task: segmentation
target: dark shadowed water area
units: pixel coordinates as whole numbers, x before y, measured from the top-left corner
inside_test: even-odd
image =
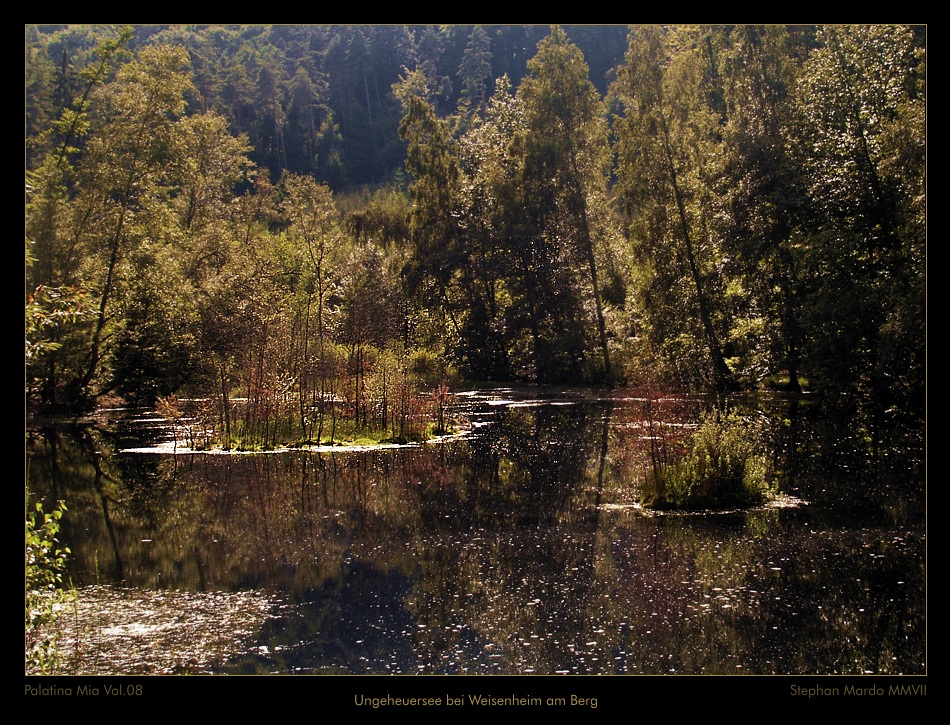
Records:
[[[495,387],[459,394],[456,412],[470,423],[463,435],[419,445],[370,449],[287,450],[263,453],[197,453],[171,443],[165,423],[144,411],[114,411],[83,426],[30,426],[27,433],[28,484],[35,497],[68,503],[60,539],[72,549],[69,575],[79,594],[66,620],[67,666],[84,673],[371,674],[815,674],[926,674],[926,487],[924,430],[897,428],[879,445],[822,415],[807,401],[762,396],[738,404],[763,422],[771,469],[782,494],[768,505],[741,511],[660,514],[639,508],[635,496],[647,470],[650,441],[688,431],[701,401],[673,396],[647,399],[632,391]],[[659,430],[647,420],[663,417],[667,424]]]

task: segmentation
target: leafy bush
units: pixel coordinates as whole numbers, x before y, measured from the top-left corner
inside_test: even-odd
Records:
[[[717,412],[706,416],[689,440],[682,456],[670,462],[661,462],[649,472],[641,490],[640,503],[646,507],[660,509],[720,509],[755,505],[763,502],[773,493],[768,483],[766,460],[759,445],[760,435],[754,423],[736,415]]]
[[[71,553],[68,547],[60,547],[56,537],[60,528],[60,520],[66,509],[65,502],[59,501],[53,511],[45,514],[42,503],[36,502],[34,511],[28,511],[26,517],[26,546],[25,553],[26,575],[25,583],[26,673],[31,674],[51,674],[60,668],[60,658],[56,644],[56,620],[63,604],[70,598],[63,590],[63,577],[67,556]]]

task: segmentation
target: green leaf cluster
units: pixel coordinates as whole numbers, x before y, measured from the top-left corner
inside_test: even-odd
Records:
[[[27,510],[25,532],[25,591],[26,673],[50,674],[59,670],[61,663],[61,657],[57,647],[55,625],[64,603],[68,600],[70,595],[63,590],[65,570],[70,549],[61,545],[57,538],[60,530],[60,521],[66,509],[65,501],[60,500],[52,510],[46,513],[41,502],[36,502],[33,510]]]

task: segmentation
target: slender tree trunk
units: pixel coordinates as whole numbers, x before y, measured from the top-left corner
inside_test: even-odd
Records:
[[[695,257],[686,208],[673,157],[668,128],[665,119],[661,117],[664,151],[671,185],[674,193],[686,256],[696,293],[700,316],[706,337],[712,363],[716,390],[735,389],[735,382],[731,372],[725,362],[712,319],[700,272]]]
[[[107,319],[107,309],[113,290],[115,274],[119,259],[127,215],[132,204],[133,189],[140,176],[140,168],[133,158],[120,198],[121,200],[116,227],[112,234],[110,256],[106,277],[101,294],[99,308],[86,372],[79,381],[81,389],[87,388],[95,374],[100,358],[102,335]],[[133,148],[141,148],[142,139],[148,131],[143,124],[137,130]]]
[[[219,367],[222,400],[223,416],[225,428],[225,450],[231,450],[231,429],[230,406],[224,364]]]
[[[87,368],[80,382],[82,388],[86,388],[92,380],[99,362],[102,334],[107,319],[106,314],[108,303],[111,296],[113,285],[113,280],[118,261],[127,205],[123,204],[120,210],[118,224],[112,238],[112,245],[106,277],[101,294],[100,301]],[[128,186],[131,187],[131,179]]]
[[[609,380],[612,376],[605,319],[598,281],[597,265],[592,242],[588,217],[587,203],[582,188],[576,188],[575,192],[577,196],[578,210],[578,230],[581,237],[581,245],[586,255],[589,269],[598,325],[598,329],[604,364],[604,377]],[[575,183],[580,187],[580,174],[575,153],[572,149],[571,158]]]
[[[309,433],[307,428],[306,413],[307,388],[310,378],[309,347],[309,327],[310,309],[312,301],[312,294],[308,294],[304,323],[302,350],[300,368],[298,379],[297,394],[302,436],[305,441],[309,438]]]

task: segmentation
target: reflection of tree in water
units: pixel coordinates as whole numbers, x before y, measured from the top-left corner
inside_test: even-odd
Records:
[[[694,517],[665,516],[623,522],[615,531],[611,554],[616,566],[615,588],[607,599],[609,622],[622,622],[626,632],[615,642],[625,664],[621,671],[720,674],[922,672],[924,636],[906,623],[923,621],[923,571],[911,577],[921,541],[901,536],[886,545],[876,541],[874,532],[825,532],[819,536],[784,524],[776,511],[758,511],[700,522]]]
[[[601,441],[599,421],[604,412],[604,407],[591,404],[560,405],[533,408],[511,408],[500,412],[485,432],[472,440],[472,474],[466,493],[468,504],[465,513],[473,525],[502,523],[507,527],[550,527],[571,510],[573,501],[587,485],[592,458],[598,455]]]
[[[578,631],[585,631],[586,602],[596,578],[594,557],[610,410],[596,405],[507,409],[498,414],[486,431],[471,442],[470,471],[451,504],[459,509],[444,514],[438,535],[452,538],[443,545],[430,545],[420,549],[420,574],[409,603],[421,625],[414,638],[431,672],[532,672],[579,671],[569,663],[577,661],[581,671],[598,671],[597,657],[585,665],[583,653],[577,651]]]
[[[750,543],[749,524],[746,513],[729,516],[707,517],[664,516],[618,521],[610,548],[616,567],[615,590],[609,600],[613,617],[622,617],[626,633],[618,642],[624,672],[728,674],[750,673],[746,652],[757,633],[745,631],[743,621],[755,617],[761,595],[752,576],[758,563]],[[767,525],[755,536],[765,536]]]
[[[866,476],[849,467],[861,461],[859,454],[835,456],[850,439],[827,445],[803,416],[800,440],[790,442],[788,485],[815,504],[803,509],[749,511],[715,516],[647,516],[622,504],[641,464],[643,430],[636,413],[618,405],[578,404],[503,409],[467,439],[389,451],[239,455],[111,455],[99,440],[35,435],[29,439],[31,481],[39,493],[66,498],[71,509],[64,521],[64,542],[75,551],[74,570],[87,580],[119,578],[132,587],[199,592],[255,590],[277,594],[283,603],[246,655],[223,667],[230,672],[725,673],[921,672],[923,657],[924,588],[923,541],[908,465],[904,476]],[[848,496],[868,502],[863,482],[881,499],[849,516]],[[819,477],[822,466],[838,460],[833,479]]]
[[[860,674],[923,674],[925,659],[925,567],[922,536],[912,533],[869,529],[809,531],[787,527],[768,540],[757,540],[756,556],[762,563],[756,577],[765,584],[755,622],[763,633],[747,656],[763,663],[767,671]],[[794,557],[778,553],[795,551]]]
[[[264,624],[259,637],[260,644],[251,653],[227,663],[227,673],[339,673],[354,674],[410,672],[413,660],[412,635],[417,625],[404,604],[410,587],[408,575],[398,569],[386,571],[372,564],[347,558],[336,576],[328,579],[320,588],[298,592],[293,603]]]
[[[921,530],[926,517],[926,427],[917,424],[896,426],[872,440],[867,433],[867,423],[859,417],[844,417],[810,407],[803,412],[803,422],[795,464],[795,494],[815,504],[814,508],[828,515],[829,523],[846,520],[848,526],[857,526],[859,521],[870,527],[905,526]]]
[[[62,521],[61,540],[74,551],[70,560],[70,576],[76,568],[73,559],[89,548],[71,546],[69,542],[75,540],[79,532],[97,532],[97,541],[93,555],[84,562],[87,571],[95,571],[101,566],[112,576],[122,579],[124,574],[124,558],[119,540],[129,513],[128,501],[122,490],[121,475],[112,454],[115,436],[107,429],[93,425],[76,425],[62,428],[48,427],[37,433],[28,434],[27,443],[29,466],[28,484],[32,492],[52,502],[61,499],[66,501],[70,514]]]

